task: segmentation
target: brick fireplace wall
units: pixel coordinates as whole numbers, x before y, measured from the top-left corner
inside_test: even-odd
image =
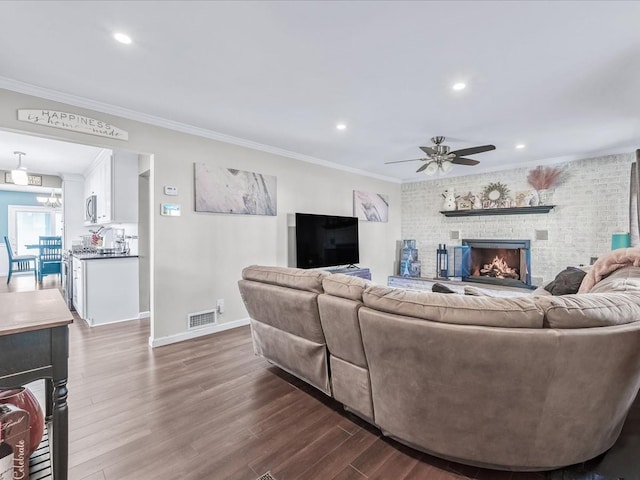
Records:
[[[611,233],[629,231],[629,204],[630,170],[635,157],[633,153],[628,153],[581,160],[555,165],[564,169],[561,182],[552,190],[549,203],[557,206],[547,214],[490,216],[448,218],[439,213],[443,206],[442,191],[454,188],[456,195],[465,195],[470,191],[478,195],[489,182],[502,182],[508,186],[512,197],[517,191],[531,189],[526,180],[527,173],[534,167],[522,168],[490,173],[457,177],[436,177],[432,180],[402,184],[402,239],[416,239],[423,277],[433,277],[436,270],[436,250],[440,242],[452,247],[460,244],[460,240],[451,240],[451,234],[459,233],[459,238],[498,239],[518,239],[531,240],[531,257],[532,283],[539,285],[552,280],[559,271],[570,265],[589,264],[590,258],[611,250]],[[549,240],[536,240],[536,231],[543,236],[547,232]]]

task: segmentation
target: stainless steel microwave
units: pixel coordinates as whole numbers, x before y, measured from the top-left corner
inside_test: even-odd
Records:
[[[85,224],[97,224],[97,199],[96,195],[91,195],[85,199]]]

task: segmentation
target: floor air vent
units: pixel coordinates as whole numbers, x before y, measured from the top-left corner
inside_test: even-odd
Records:
[[[188,315],[188,329],[194,329],[201,328],[206,326],[211,325],[216,323],[216,314],[215,310],[206,311],[193,313]]]

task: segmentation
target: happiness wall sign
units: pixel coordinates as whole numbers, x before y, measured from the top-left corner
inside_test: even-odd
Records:
[[[18,120],[21,121],[57,128],[75,131],[88,134],[112,138],[128,141],[128,132],[121,129],[101,120],[72,113],[51,110],[39,109],[18,109]]]

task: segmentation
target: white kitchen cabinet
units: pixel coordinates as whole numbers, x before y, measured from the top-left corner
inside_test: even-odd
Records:
[[[84,300],[85,296],[84,281],[84,273],[83,262],[78,260],[73,259],[72,266],[72,271],[73,277],[72,281],[73,289],[73,295],[72,302],[74,307],[80,316],[82,317],[84,310]]]
[[[90,256],[86,259],[74,255],[73,262],[74,281],[73,302],[79,316],[91,326],[135,319],[139,319],[139,292],[138,269],[138,256],[116,257]]]
[[[112,181],[111,177],[112,165],[112,156],[110,156],[101,161],[96,170],[97,190],[96,198],[97,202],[96,215],[98,224],[103,224],[110,223],[112,219],[111,209],[112,197]]]
[[[138,219],[138,155],[130,152],[114,150],[104,150],[85,173],[85,199],[91,195],[96,195],[97,214],[96,224],[124,223],[137,223]]]
[[[85,189],[84,187],[85,199],[91,195],[96,195],[102,191],[104,187],[101,180],[101,175],[104,162],[110,161],[112,153],[112,150],[103,149],[85,172],[84,174],[85,180]]]

